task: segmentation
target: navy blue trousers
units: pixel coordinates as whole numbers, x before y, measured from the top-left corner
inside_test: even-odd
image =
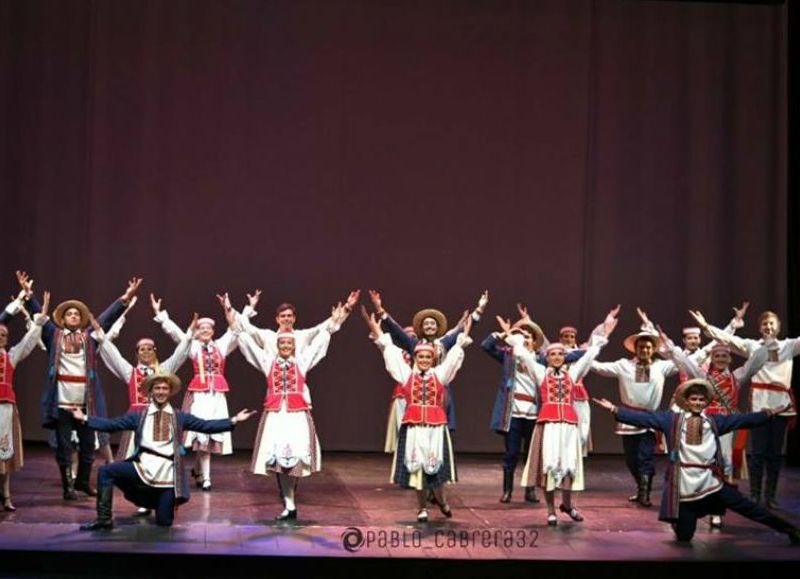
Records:
[[[777,416],[760,426],[751,429],[751,456],[748,464],[750,480],[755,481],[760,486],[765,467],[768,477],[777,480],[781,464],[781,454],[788,422],[786,417]]]
[[[509,472],[514,473],[523,447],[523,441],[526,452],[530,445],[533,429],[537,421],[523,418],[512,418],[509,427],[509,431],[503,434],[505,446],[505,452],[502,462],[504,472]]]
[[[56,460],[59,466],[66,467],[71,465],[71,457],[73,446],[71,439],[73,429],[77,434],[79,441],[79,463],[92,465],[94,458],[95,431],[91,429],[84,423],[74,419],[72,413],[60,407],[57,412],[57,419],[55,431],[56,437]]]
[[[690,541],[695,533],[698,519],[711,514],[724,514],[725,509],[729,509],[749,519],[767,526],[777,531],[787,533],[793,529],[791,523],[777,516],[762,506],[748,499],[728,484],[724,484],[721,490],[696,501],[681,502],[679,508],[678,521],[672,525],[679,541]]]
[[[633,477],[638,480],[640,476],[653,476],[655,473],[655,461],[654,457],[655,453],[656,439],[655,433],[649,431],[641,434],[621,435],[622,440],[626,465]]]
[[[98,487],[116,486],[122,490],[125,497],[138,506],[155,510],[156,523],[161,526],[171,526],[174,520],[175,506],[176,502],[174,488],[160,488],[152,487],[144,483],[139,476],[132,462],[116,462],[100,467],[98,474]]]

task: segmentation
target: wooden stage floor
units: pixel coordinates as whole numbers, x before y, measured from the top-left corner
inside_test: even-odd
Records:
[[[708,564],[732,574],[800,560],[800,548],[791,548],[786,537],[729,512],[722,530],[710,530],[707,520],[701,521],[692,546],[676,544],[670,528],[656,519],[665,459],[660,456],[653,497],[656,505],[646,510],[625,501],[633,486],[621,456],[590,456],[585,463],[587,487],[574,501],[586,520],[577,524],[561,514],[558,527],[547,527],[545,504],[526,504],[518,487],[510,504],[500,504],[501,476],[499,455],[458,455],[459,484],[447,487],[454,517],[447,520],[433,507],[429,523],[417,524],[414,494],[388,483],[390,455],[325,452],[322,472],[299,483],[297,523],[276,523],[272,517],[281,510],[275,480],[250,474],[248,451],[212,460],[212,492],[193,491],[191,501],[179,509],[175,525],[169,529],[156,528],[152,520],[133,517],[134,507],[115,492],[115,528],[112,532],[79,533],[78,524],[93,519],[95,502],[86,496],[73,503],[63,502],[53,453],[44,446],[28,445],[25,468],[13,476],[12,489],[17,513],[0,513],[0,576],[31,577],[172,575],[172,569],[193,570],[191,576],[228,576],[234,567],[238,576],[270,575],[269,570],[307,568],[309,574],[341,573],[362,565],[379,573],[418,568],[437,577],[482,575],[491,569],[546,571],[550,576],[566,576],[587,565],[633,576],[653,569],[653,565],[672,565],[677,569],[693,563]],[[796,524],[800,523],[800,468],[784,468],[779,493],[783,515]]]

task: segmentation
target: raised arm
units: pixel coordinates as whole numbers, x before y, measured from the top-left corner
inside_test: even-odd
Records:
[[[752,378],[764,365],[768,360],[770,347],[777,347],[777,342],[773,339],[768,343],[766,343],[756,350],[749,356],[744,365],[732,371],[740,387],[746,385]]]
[[[20,342],[11,348],[8,353],[12,365],[15,366],[32,352],[41,337],[43,327],[49,319],[47,315],[47,311],[49,306],[50,296],[49,292],[45,292],[44,297],[44,305],[41,313],[35,315],[33,321]]]
[[[382,350],[386,369],[394,381],[401,383],[405,383],[413,371],[406,362],[401,349],[393,344],[389,335],[381,332],[375,340],[375,344]]]
[[[322,328],[316,335],[307,347],[303,349],[297,360],[298,364],[303,374],[318,364],[325,356],[330,343],[331,335],[327,328]]]
[[[489,354],[493,358],[499,362],[503,362],[505,358],[505,354],[506,350],[501,343],[499,336],[501,334],[494,332],[485,338],[480,347]]]
[[[273,363],[275,356],[257,344],[252,336],[246,332],[240,332],[238,335],[238,341],[241,351],[248,363],[262,372],[265,376],[268,375]]]
[[[160,364],[161,368],[167,372],[174,373],[181,367],[188,357],[190,353],[191,345],[199,315],[195,311],[192,321],[170,357]]]

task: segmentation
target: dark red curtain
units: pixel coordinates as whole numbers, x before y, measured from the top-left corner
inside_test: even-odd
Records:
[[[153,290],[183,325],[195,310],[224,322],[213,294],[229,290],[238,308],[253,288],[265,290],[257,324],[272,325],[274,305],[288,299],[298,306],[300,327],[317,323],[351,288],[380,288],[389,311],[403,323],[420,307],[438,306],[453,320],[487,288],[493,296],[487,317],[474,331],[476,343],[496,327],[494,315],[512,316],[521,300],[551,336],[565,323],[577,325],[584,337],[613,304],[623,303],[622,322],[602,360],[624,355],[619,343],[638,326],[634,307],[641,306],[674,337],[690,320],[686,309],[697,308],[722,325],[742,299],[753,303],[744,334],[754,335],[757,310],[787,311],[787,251],[787,7],[617,0],[481,1],[115,1],[0,1],[2,234],[6,295],[14,291],[13,270],[25,268],[56,300],[83,297],[97,313],[122,292],[129,276],[144,276],[143,299]],[[334,338],[328,356],[308,377],[323,449],[382,449],[391,382],[361,320],[355,314]],[[455,444],[459,450],[498,451],[502,445],[488,426],[500,368],[474,344],[454,385],[459,421]],[[26,439],[44,439],[37,413],[46,360],[40,351],[19,366],[17,386]],[[236,353],[230,358],[231,408],[260,407],[265,380]],[[164,358],[171,347],[142,298],[117,343],[130,355],[139,336],[153,335]],[[595,450],[619,452],[609,417],[595,412]],[[111,413],[125,411],[126,388],[102,370]],[[594,394],[616,398],[616,384],[593,375],[587,384]],[[235,433],[238,447],[251,446],[256,425],[247,423]],[[11,339],[20,337],[23,323],[15,319]]]

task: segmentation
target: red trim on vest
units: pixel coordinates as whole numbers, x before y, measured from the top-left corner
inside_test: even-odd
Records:
[[[60,374],[57,374],[56,378],[57,382],[80,383],[86,383],[89,381],[85,375],[81,376]]]
[[[311,406],[306,400],[305,395],[307,388],[304,375],[299,370],[296,363],[292,363],[284,368],[275,360],[267,378],[267,392],[264,402],[264,409],[268,411],[279,411],[283,400],[286,399],[286,410],[292,412],[310,410]]]
[[[213,390],[219,392],[229,392],[229,386],[224,375],[225,365],[225,359],[221,354],[216,346],[214,346],[208,349],[209,355],[205,358],[203,366],[204,374],[201,379],[199,360],[205,350],[201,349],[192,359],[194,375],[187,389],[193,392],[207,392]]]
[[[549,368],[540,387],[540,404],[537,422],[563,422],[578,425],[578,416],[574,406],[574,393],[575,385],[567,371],[561,373],[562,378],[560,388],[559,382],[554,373]]]
[[[141,385],[147,376],[138,366],[133,369],[128,385],[128,390],[130,409],[128,410],[137,410],[149,405],[149,398],[148,393],[142,390]]]
[[[402,388],[407,402],[406,410],[402,420],[402,424],[418,424],[434,426],[447,424],[447,417],[444,410],[445,396],[445,389],[434,373],[430,371],[424,380],[420,374],[413,372]]]

